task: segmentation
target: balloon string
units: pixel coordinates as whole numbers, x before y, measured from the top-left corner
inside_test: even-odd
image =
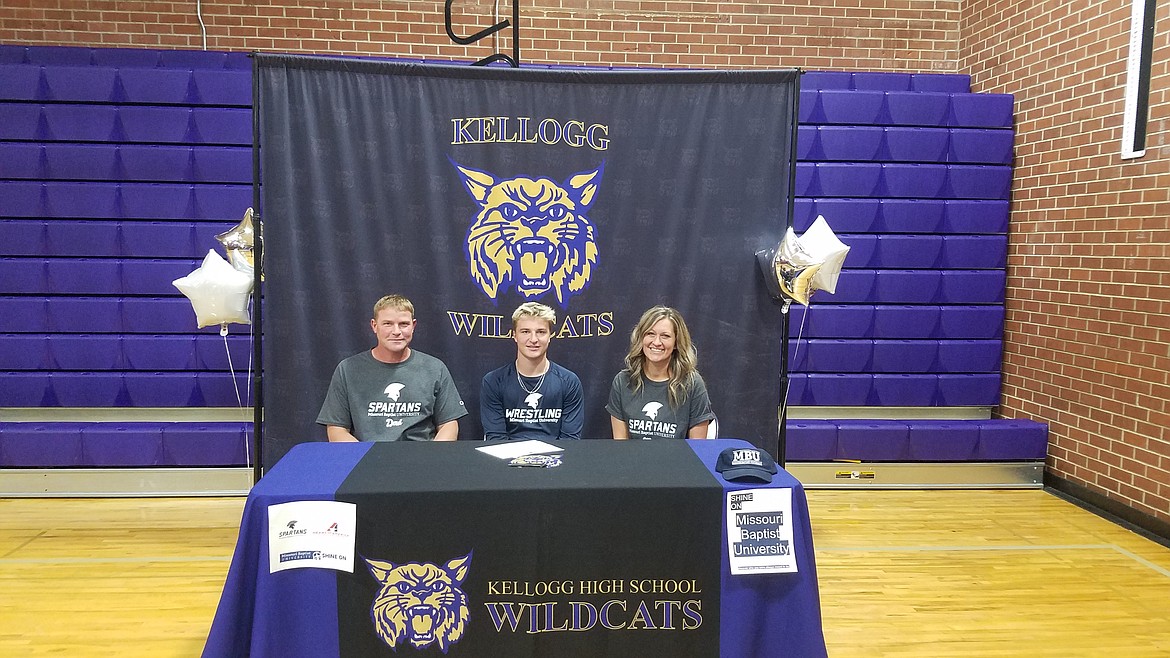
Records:
[[[229,366],[229,370],[237,398],[238,406],[243,407],[242,400],[232,360],[227,337],[227,323],[222,324],[220,333],[223,338],[225,350]]]

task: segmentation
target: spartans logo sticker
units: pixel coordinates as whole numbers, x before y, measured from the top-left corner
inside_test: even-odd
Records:
[[[462,640],[469,615],[467,597],[460,587],[467,575],[472,553],[453,559],[441,566],[430,563],[409,563],[395,565],[387,561],[364,559],[372,575],[381,585],[371,607],[371,616],[376,632],[386,644],[395,649],[401,644],[408,643],[418,650],[434,644],[444,653],[454,644]]]
[[[562,185],[549,178],[516,177],[500,179],[490,173],[462,166],[452,161],[469,193],[480,208],[467,233],[466,254],[472,280],[488,298],[498,302],[501,295],[513,289],[525,300],[535,300],[552,292],[562,307],[567,306],[569,298],[587,289],[598,255],[594,226],[586,215],[597,195],[604,163],[594,170],[573,174]]]

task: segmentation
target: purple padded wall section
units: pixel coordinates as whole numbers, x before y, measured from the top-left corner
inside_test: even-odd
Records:
[[[895,461],[922,462],[1018,461],[1044,462],[1047,452],[1047,425],[1033,420],[1016,419],[966,420],[805,420],[789,419],[786,424],[786,457],[789,462],[823,462],[849,460],[868,462]]]

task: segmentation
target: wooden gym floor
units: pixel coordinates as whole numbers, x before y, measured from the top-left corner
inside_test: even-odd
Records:
[[[1040,490],[956,491],[809,490],[825,634],[831,657],[1066,656],[1170,656],[1170,550]],[[0,499],[0,656],[142,657],[198,656],[209,627],[235,543],[243,498],[151,499]]]

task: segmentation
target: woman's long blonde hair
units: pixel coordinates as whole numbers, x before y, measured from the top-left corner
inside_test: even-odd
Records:
[[[645,358],[642,347],[643,338],[653,325],[665,318],[671,321],[675,337],[675,348],[670,358],[668,397],[671,408],[677,408],[684,398],[686,389],[697,372],[697,352],[688,329],[680,313],[675,309],[664,306],[655,306],[644,312],[631,334],[630,347],[625,359],[626,368],[629,374],[630,387],[636,394],[643,386]]]

